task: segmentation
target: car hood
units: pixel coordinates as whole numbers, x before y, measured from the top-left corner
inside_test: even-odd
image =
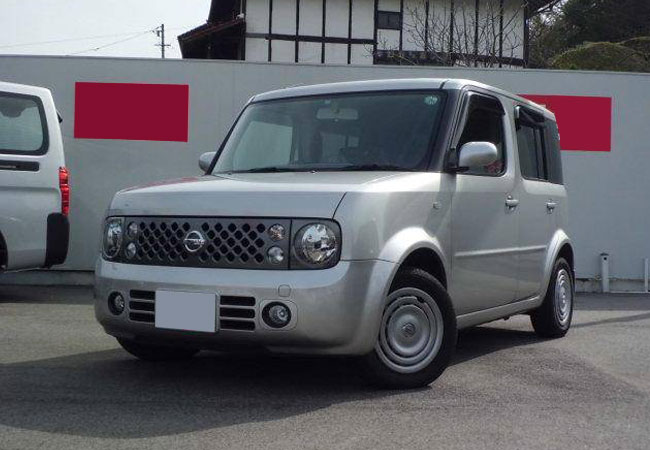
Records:
[[[362,190],[383,180],[400,176],[398,172],[285,172],[281,173],[234,174],[183,178],[153,183],[123,190],[116,194],[111,204],[109,214],[117,215],[227,216],[306,217],[332,218],[340,202],[346,192]]]

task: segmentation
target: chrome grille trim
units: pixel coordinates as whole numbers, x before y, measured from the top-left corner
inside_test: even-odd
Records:
[[[167,266],[252,269],[288,269],[290,257],[290,231],[291,221],[287,219],[211,217],[125,217],[125,231],[133,221],[137,224],[138,231],[134,239],[125,234],[122,249],[116,261],[132,264]],[[269,263],[265,255],[271,246],[279,246],[284,251],[285,259],[281,264]],[[280,224],[286,228],[286,237],[278,242],[273,242],[267,233],[268,228],[275,224]],[[205,241],[199,250],[190,251],[184,244],[184,239],[189,236],[196,239],[197,234],[192,232],[199,232]],[[135,243],[137,248],[136,254],[132,259],[127,258],[125,250],[128,243]]]

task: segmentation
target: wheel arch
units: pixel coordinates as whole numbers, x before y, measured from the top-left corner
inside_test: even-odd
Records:
[[[396,262],[394,269],[387,287],[386,295],[400,269],[410,266],[423,269],[432,275],[447,289],[448,285],[448,265],[446,256],[442,246],[437,238],[428,234],[425,230],[418,228],[410,228],[398,233],[389,240],[380,255],[380,259]]]
[[[555,263],[559,257],[564,257],[570,265],[575,284],[575,256],[572,243],[565,231],[560,229],[556,231],[551,241],[545,262],[543,283],[539,301],[542,302],[546,294]]]
[[[441,258],[436,251],[427,247],[420,247],[411,251],[401,263],[398,267],[398,271],[405,267],[412,267],[424,270],[433,276],[447,289],[447,277],[445,268]]]

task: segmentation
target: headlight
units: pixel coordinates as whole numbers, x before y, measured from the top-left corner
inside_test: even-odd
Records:
[[[103,250],[104,256],[108,259],[112,259],[116,257],[120,251],[123,240],[123,218],[110,218],[106,220],[103,239]]]
[[[294,241],[294,249],[297,260],[304,265],[311,268],[326,268],[332,266],[337,263],[340,243],[338,228],[334,224],[318,223],[310,223],[302,227],[295,236]]]

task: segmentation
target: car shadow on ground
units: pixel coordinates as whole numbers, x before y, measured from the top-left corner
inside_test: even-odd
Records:
[[[190,361],[170,363],[153,363],[136,360],[120,349],[116,349],[3,365],[0,369],[0,423],[17,428],[85,436],[123,438],[132,438],[168,435],[239,424],[274,420],[311,412],[337,404],[411,394],[415,392],[378,390],[368,385],[359,375],[355,361],[347,358],[280,357],[263,354],[233,355],[205,352]],[[506,348],[537,342],[538,338],[531,332],[480,327],[462,333],[453,365]]]
[[[190,361],[170,363],[153,363],[136,360],[120,349],[114,349],[1,365],[0,370],[0,424],[17,428],[81,436],[123,438],[139,438],[169,435],[217,428],[231,425],[269,421],[296,416],[344,403],[382,399],[393,396],[430,395],[437,399],[451,398],[463,394],[442,378],[428,388],[418,391],[388,391],[371,388],[360,376],[353,360],[341,358],[280,357],[256,354],[233,355],[205,352]],[[531,331],[506,328],[498,322],[461,332],[453,366],[503,350],[543,342]],[[621,304],[621,311],[641,311],[644,317],[650,306],[648,301],[631,300],[634,304]],[[601,310],[601,301],[577,302],[576,310]],[[624,318],[603,320],[631,320]]]

